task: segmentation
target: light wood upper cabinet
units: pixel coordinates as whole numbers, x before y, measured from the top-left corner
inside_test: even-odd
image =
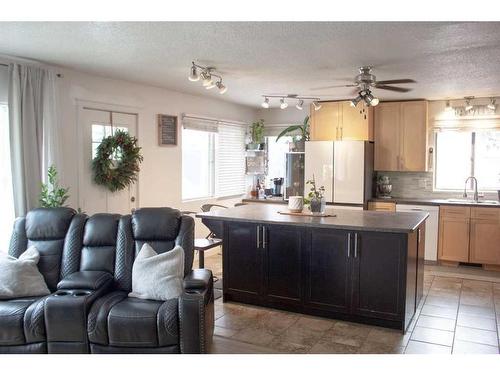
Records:
[[[469,262],[469,233],[470,207],[456,206],[440,206],[439,235],[438,255],[440,260],[459,262]]]
[[[310,116],[310,140],[315,141],[337,140],[339,129],[339,122],[341,115],[341,108],[338,102],[322,102],[320,109],[316,111],[311,103]]]
[[[470,239],[470,262],[475,263],[498,265],[500,264],[500,209],[496,208],[476,207],[471,208]]]
[[[427,171],[427,101],[408,101],[406,102],[390,102],[380,103],[375,109],[374,120],[375,162],[375,170],[386,171]]]
[[[356,107],[351,106],[350,101],[341,102],[342,110],[342,118],[340,124],[340,140],[373,140],[373,107],[367,107],[360,102]]]
[[[375,116],[374,137],[375,141],[374,148],[374,169],[382,171],[398,171],[400,167],[399,157],[400,153],[400,118],[401,116],[400,103],[386,102],[388,103],[380,103],[375,110]]]
[[[310,140],[315,141],[355,140],[373,140],[373,108],[366,107],[360,103],[357,107],[352,107],[348,101],[340,102],[321,102],[321,107],[317,112],[311,104],[310,111]]]

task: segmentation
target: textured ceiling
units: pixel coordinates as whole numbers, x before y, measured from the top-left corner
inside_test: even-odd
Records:
[[[360,65],[372,65],[379,80],[402,78],[415,78],[414,90],[405,94],[374,90],[375,94],[384,99],[425,98],[429,99],[456,98],[468,95],[487,96],[500,94],[500,23],[439,23],[293,22],[248,22],[240,23],[204,22],[64,23],[49,23],[2,22],[0,26],[0,53],[33,59],[94,74],[162,87],[193,94],[216,97],[233,102],[258,107],[262,101],[261,94],[286,93],[324,95],[323,99],[341,99],[350,97],[350,89],[339,88],[321,91],[310,91],[314,87],[346,83],[342,78],[354,77]],[[225,95],[204,89],[199,82],[194,83],[187,80],[190,64],[193,59],[200,63],[213,65],[221,72],[229,89]]]

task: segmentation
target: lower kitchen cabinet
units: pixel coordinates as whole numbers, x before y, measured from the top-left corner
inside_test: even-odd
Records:
[[[446,261],[472,263],[497,266],[500,265],[500,218],[500,208],[492,207],[473,207],[442,205],[440,209],[439,234],[439,260]]]
[[[471,210],[470,233],[470,262],[474,263],[494,265],[500,265],[500,209],[496,208],[487,208],[473,207]]]
[[[406,261],[405,242],[403,236],[396,234],[369,232],[353,233],[352,272],[352,287],[353,293],[352,312],[357,315],[396,320],[401,319],[404,312],[405,307],[402,303],[404,294],[404,274],[400,271],[405,268]]]
[[[302,251],[304,239],[304,231],[298,228],[290,226],[271,225],[261,226],[262,238],[261,251],[263,255],[263,266],[264,270],[263,279],[263,297],[271,301],[275,301],[287,304],[299,304],[302,298]]]
[[[258,299],[262,293],[262,253],[260,247],[260,226],[252,223],[225,223],[224,228],[224,249],[230,249],[230,251],[223,251],[223,273],[224,287],[229,293],[233,293],[255,299]]]
[[[469,233],[470,207],[458,206],[440,206],[439,232],[438,247],[439,260],[458,262],[469,262]]]
[[[349,313],[351,304],[351,268],[350,264],[351,242],[348,238],[349,233],[345,231],[334,231],[327,229],[317,229],[309,231],[309,245],[306,249],[306,255],[305,259],[306,269],[306,283],[305,304],[310,307],[327,310]]]
[[[418,278],[416,273],[424,271],[417,269],[417,234],[338,230],[325,228],[312,228],[284,225],[226,222],[224,228],[223,274],[224,300],[229,300],[291,310],[299,312],[376,324],[405,330],[414,314],[417,302],[417,280],[423,283],[422,277]]]

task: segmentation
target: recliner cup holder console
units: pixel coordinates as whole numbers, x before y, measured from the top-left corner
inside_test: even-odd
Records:
[[[91,291],[58,291],[53,295],[58,296],[70,296],[77,297],[86,296],[91,294]]]

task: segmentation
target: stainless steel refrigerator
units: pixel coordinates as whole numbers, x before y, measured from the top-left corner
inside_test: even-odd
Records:
[[[285,154],[285,166],[286,170],[284,184],[284,199],[288,199],[288,197],[293,196],[302,196],[304,192],[304,176],[305,156],[305,152],[289,152]]]
[[[373,171],[373,142],[363,141],[307,141],[305,145],[305,166],[304,177],[305,181],[315,178],[317,188],[324,185],[326,201],[331,203],[361,205],[365,206],[372,195]],[[309,192],[310,186],[305,186],[304,196]]]

